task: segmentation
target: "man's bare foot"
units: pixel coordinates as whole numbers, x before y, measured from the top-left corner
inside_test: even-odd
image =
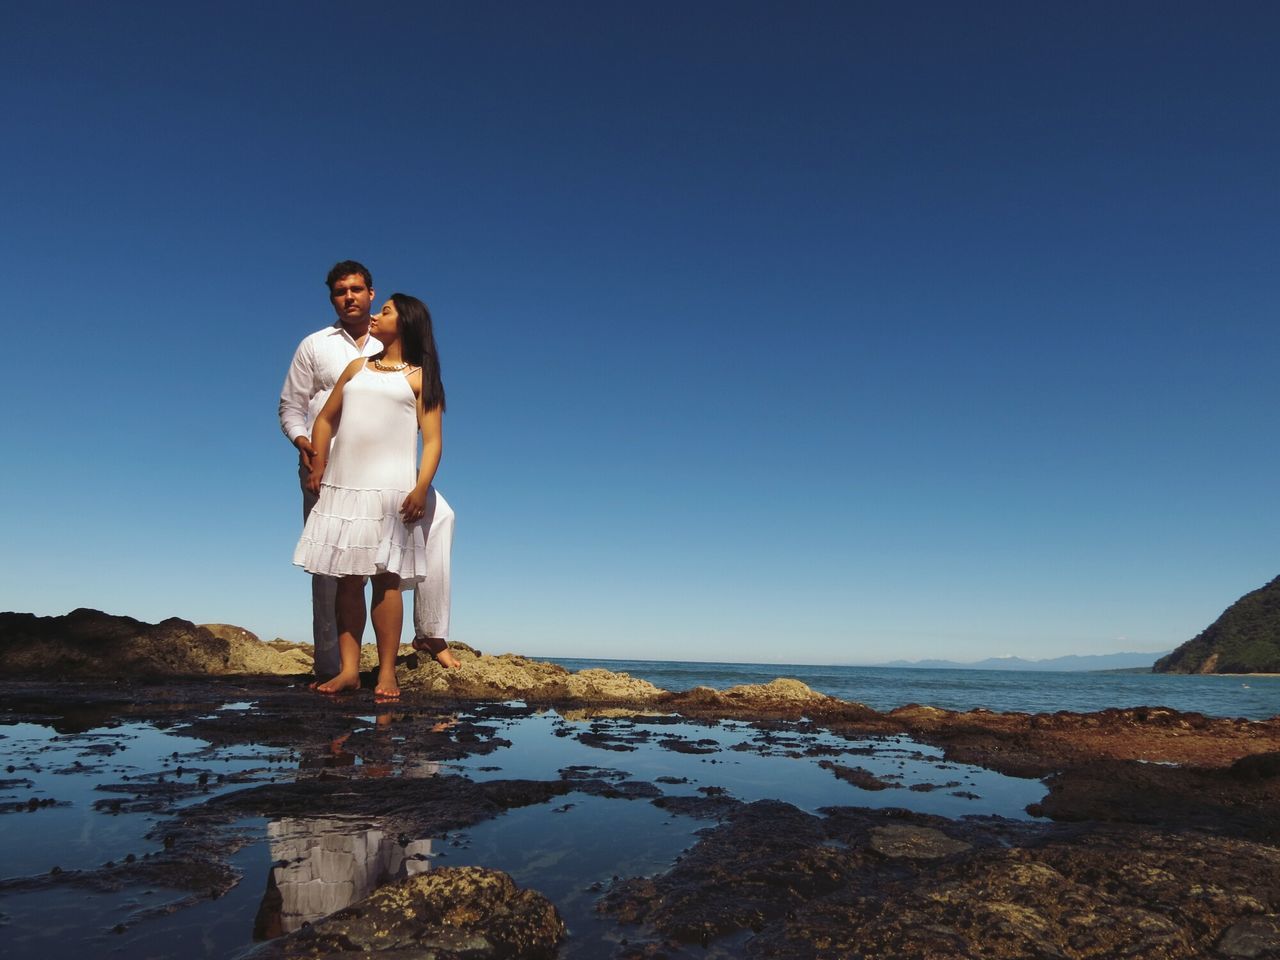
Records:
[[[412,646],[415,651],[430,653],[437,662],[447,669],[460,668],[462,664],[451,651],[446,641],[441,638],[433,638],[415,637],[412,642]]]
[[[380,674],[374,691],[376,701],[382,702],[398,700],[401,693],[397,679],[393,673],[388,677]]]
[[[340,672],[339,674],[327,681],[314,683],[310,685],[312,689],[325,694],[333,694],[349,690],[359,689],[360,683],[358,672]]]

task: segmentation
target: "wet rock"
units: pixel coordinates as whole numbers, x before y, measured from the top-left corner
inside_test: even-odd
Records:
[[[941,858],[972,849],[972,844],[951,838],[941,831],[933,828],[907,825],[888,825],[871,829],[870,849],[889,859],[907,858],[916,860]]]
[[[559,770],[560,778],[570,784],[573,790],[591,795],[614,799],[647,799],[662,796],[661,790],[653,784],[643,781],[629,780],[630,774],[623,771],[578,765]]]
[[[865,960],[914,957],[1065,958],[1133,957],[1165,960],[1270,950],[1280,895],[1280,849],[1247,841],[1135,828],[1048,825],[990,819],[954,821],[897,811],[828,807],[818,819],[785,804],[764,802],[735,809],[666,874],[617,882],[598,904],[602,911],[635,928],[634,943],[648,945],[636,956],[658,956],[672,943],[712,945],[748,960],[859,957]]]
[[[109,863],[95,869],[65,869],[56,866],[44,874],[0,880],[0,893],[40,891],[57,886],[69,886],[97,893],[111,893],[137,886],[160,886],[177,890],[194,891],[211,898],[218,898],[235,886],[240,876],[222,859],[237,849],[233,843],[220,850],[207,841],[183,843],[149,858],[127,860],[121,863]]]
[[[945,789],[957,787],[961,785],[959,781],[951,781],[943,784],[939,784],[930,782],[923,782],[912,784],[907,788],[913,792],[932,792],[941,789]]]
[[[719,742],[713,739],[703,738],[696,741],[680,738],[664,738],[658,741],[658,745],[664,749],[679,753],[691,755],[700,755],[717,753],[721,750]]]
[[[1280,844],[1280,778],[1265,779],[1237,776],[1237,768],[1202,769],[1106,760],[1074,765],[1046,779],[1050,793],[1038,804],[1039,814],[1067,821],[1091,820],[1176,827],[1250,838]]]
[[[1224,931],[1216,946],[1216,954],[1223,957],[1248,959],[1280,957],[1280,917],[1274,915],[1251,917],[1233,924]]]
[[[442,960],[484,960],[504,958],[552,959],[566,930],[553,904],[535,891],[518,889],[506,873],[475,867],[445,868],[420,873],[380,888],[365,899],[305,928],[261,946],[247,955],[256,958],[322,957],[347,953],[382,953]]]
[[[723,820],[733,811],[742,806],[742,801],[722,793],[704,796],[666,796],[653,800],[653,805],[672,814],[707,820]]]
[[[625,923],[641,923],[680,942],[704,944],[734,931],[761,929],[807,900],[839,888],[848,871],[846,853],[827,846],[820,819],[786,804],[773,801],[758,801],[733,811],[728,822],[710,830],[673,871],[661,878],[636,878],[616,884],[600,901],[600,909]]]
[[[651,799],[662,796],[662,791],[651,782],[630,780],[621,782],[613,782],[592,780],[574,781],[573,788],[580,792],[612,799]]]
[[[1051,714],[1000,713],[984,710],[957,712],[913,704],[890,711],[885,718],[897,723],[916,740],[943,746],[948,760],[977,764],[1009,775],[1039,778],[1071,766],[1101,759],[1168,762],[1205,767],[1225,767],[1248,755],[1280,752],[1280,716],[1263,721],[1206,717],[1159,707],[1111,709],[1085,714],[1062,711]],[[866,725],[849,721],[835,721],[832,729],[849,731],[846,735],[860,735]],[[1264,769],[1273,769],[1261,760]]]
[[[628,772],[610,768],[582,765],[574,765],[559,769],[558,774],[563,780],[576,781],[597,780],[618,782],[626,780],[631,776]]]
[[[847,766],[824,760],[819,762],[819,766],[832,772],[836,777],[861,789],[872,791],[878,791],[893,788],[899,788],[901,785],[879,777],[870,771],[858,766]]]
[[[638,750],[636,746],[612,734],[590,731],[584,731],[576,734],[575,739],[587,746],[600,749],[622,752],[628,752]]]

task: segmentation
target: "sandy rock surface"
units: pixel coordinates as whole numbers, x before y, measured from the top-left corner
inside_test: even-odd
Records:
[[[667,693],[649,682],[598,668],[572,672],[557,664],[542,662],[513,654],[489,655],[480,653],[464,644],[452,643],[450,648],[462,666],[455,669],[444,669],[427,654],[414,652],[410,647],[401,647],[403,657],[397,669],[402,691],[462,701],[524,699],[542,702],[578,701],[600,703],[646,705],[666,697]]]
[[[299,644],[279,639],[264,643],[253,633],[241,627],[227,624],[202,624],[201,627],[229,644],[229,656],[227,666],[229,673],[237,675],[290,675],[311,673],[314,665],[313,648],[309,645]]]

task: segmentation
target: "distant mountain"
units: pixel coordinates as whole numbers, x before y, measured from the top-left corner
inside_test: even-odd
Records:
[[[1280,673],[1280,576],[1264,586],[1245,595],[1230,606],[1206,630],[1157,661],[1154,672],[1177,673]]]
[[[933,659],[914,661],[898,660],[882,664],[889,667],[949,669],[1044,671],[1096,671],[1141,668],[1150,668],[1161,653],[1140,653],[1135,652],[1100,655],[1070,655],[1047,659],[1029,660],[1014,656],[991,658],[975,662],[961,662]]]

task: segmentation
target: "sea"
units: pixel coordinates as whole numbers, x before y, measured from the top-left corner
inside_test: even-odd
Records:
[[[1112,707],[1158,706],[1215,717],[1266,719],[1280,715],[1280,675],[1190,675],[1100,671],[1071,672],[811,665],[554,658],[554,662],[574,671],[597,667],[630,675],[676,693],[701,685],[721,689],[743,684],[763,684],[780,677],[796,679],[818,692],[865,705],[882,712],[913,703],[960,711],[983,708],[999,712],[1090,712]]]

